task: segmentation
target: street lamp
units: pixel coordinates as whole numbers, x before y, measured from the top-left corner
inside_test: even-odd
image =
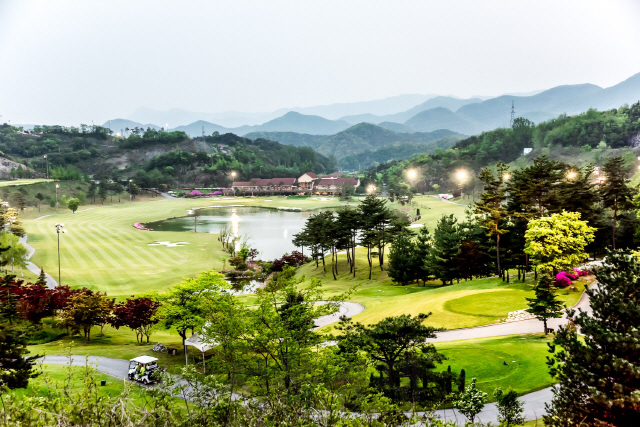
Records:
[[[59,275],[58,286],[62,285],[61,284],[61,276],[60,257],[60,234],[65,232],[67,231],[63,229],[64,225],[64,224],[60,223],[56,223],[55,226],[57,231],[58,239],[58,257]]]
[[[131,186],[132,179],[129,179],[128,182],[128,191],[130,195],[130,202],[132,201]]]
[[[56,184],[55,189],[56,187],[56,212],[58,209],[58,192],[59,184]]]
[[[376,186],[374,185],[369,185],[367,188],[367,192],[370,193],[370,194],[375,192],[376,190]]]
[[[407,178],[411,181],[412,181],[416,179],[418,174],[416,170],[414,169],[410,169],[406,171]]]
[[[46,179],[48,179],[49,178],[48,173],[48,158],[46,154],[45,153],[44,158],[46,162]]]
[[[568,172],[566,176],[567,176],[567,179],[572,180],[575,178],[576,178],[577,174],[575,171],[572,170]]]
[[[232,171],[231,174],[233,182],[235,182],[236,172],[234,171]]]
[[[506,172],[503,176],[503,180],[505,181],[509,181],[511,177],[511,175],[507,173]]]

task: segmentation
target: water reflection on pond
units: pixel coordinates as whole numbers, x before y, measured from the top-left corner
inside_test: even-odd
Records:
[[[241,237],[245,235],[249,238],[248,242],[250,247],[255,248],[260,252],[259,258],[265,260],[272,260],[298,249],[291,242],[293,235],[301,231],[307,218],[312,214],[308,212],[293,212],[263,209],[252,207],[233,207],[229,208],[204,208],[198,210],[197,231],[217,234],[223,226],[229,226],[234,236]],[[194,216],[186,216],[144,224],[144,226],[159,231],[194,231]]]
[[[252,294],[256,292],[257,290],[264,282],[256,280],[243,280],[227,278],[226,281],[231,284],[231,288],[227,292],[233,295],[239,295]]]

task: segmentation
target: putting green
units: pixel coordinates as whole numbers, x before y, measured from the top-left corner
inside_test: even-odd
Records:
[[[547,387],[554,383],[553,378],[549,375],[546,361],[549,338],[541,334],[527,334],[447,342],[435,344],[438,351],[449,357],[438,369],[445,370],[449,364],[454,372],[459,373],[461,369],[465,369],[467,385],[475,376],[479,389],[489,394],[490,399],[497,386],[504,390],[511,387],[520,394],[527,393]]]

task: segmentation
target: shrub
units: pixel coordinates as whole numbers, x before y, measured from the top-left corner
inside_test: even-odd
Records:
[[[274,260],[271,266],[271,271],[278,272],[283,270],[285,266],[296,267],[301,265],[309,261],[309,258],[305,256],[301,253],[297,251],[294,251],[290,254],[285,254],[282,258]]]
[[[556,286],[561,287],[567,287],[571,285],[571,280],[567,275],[565,271],[562,271],[556,275]]]

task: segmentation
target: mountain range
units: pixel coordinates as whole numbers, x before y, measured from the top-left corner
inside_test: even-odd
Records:
[[[591,84],[583,84],[559,86],[531,95],[507,95],[486,99],[478,97],[463,99],[447,96],[421,95],[402,95],[382,100],[340,104],[277,111],[270,113],[248,113],[232,112],[211,114],[197,113],[176,109],[162,113],[140,108],[131,118],[111,120],[113,129],[131,128],[136,126],[157,128],[164,127],[167,122],[170,129],[183,131],[192,136],[201,136],[204,127],[205,134],[230,132],[241,135],[258,132],[292,132],[311,135],[332,135],[341,132],[358,123],[369,123],[397,133],[431,132],[440,129],[447,129],[454,132],[469,135],[509,125],[511,108],[514,104],[516,117],[525,117],[537,123],[556,117],[561,114],[579,114],[591,108],[605,110],[640,101],[640,73],[612,87],[604,88]],[[236,126],[224,126],[209,121],[204,118],[216,117],[228,123],[243,124]],[[199,116],[200,120],[194,120],[187,125],[171,126],[169,119],[175,123]],[[150,116],[167,119],[165,124],[147,120]],[[340,114],[357,111],[357,114]],[[264,120],[258,125],[255,120]]]

